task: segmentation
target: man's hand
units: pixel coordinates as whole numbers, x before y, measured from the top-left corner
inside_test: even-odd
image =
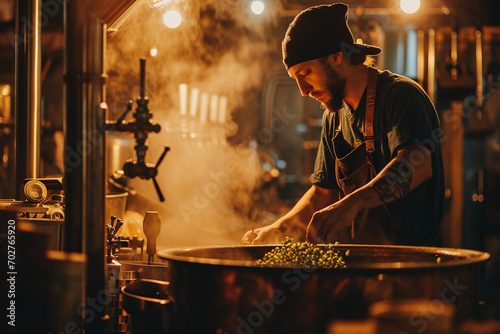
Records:
[[[286,236],[279,224],[275,223],[270,225],[246,232],[242,239],[241,238],[241,243],[245,245],[258,244],[278,244],[285,239]]]
[[[366,218],[368,211],[355,203],[349,203],[349,199],[347,196],[346,198],[322,209],[313,214],[312,218],[308,226],[306,236],[306,241],[314,243],[332,243],[339,240],[335,240],[338,231],[345,228],[354,222],[357,224],[362,224]]]
[[[292,238],[296,241],[304,241],[307,224],[311,219],[314,212],[338,200],[340,195],[338,189],[324,189],[313,185],[302,197],[290,211],[274,223],[270,225],[246,232],[241,241],[242,244],[250,245],[251,244],[279,244],[288,236]]]
[[[310,242],[335,242],[336,232],[347,227],[350,223],[363,224],[366,219],[368,210],[375,207],[400,199],[432,176],[431,153],[428,148],[414,144],[410,144],[399,150],[397,156],[376,176],[367,184],[359,188],[342,199],[314,213],[307,229],[306,240]]]

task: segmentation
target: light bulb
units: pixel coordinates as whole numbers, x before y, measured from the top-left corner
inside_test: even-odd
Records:
[[[251,4],[251,9],[254,14],[258,15],[262,14],[265,8],[265,4],[261,1],[253,1]]]
[[[412,14],[418,11],[420,6],[420,0],[401,0],[400,3],[400,7],[403,12],[410,14]]]
[[[163,19],[165,25],[170,28],[176,28],[180,25],[182,21],[182,17],[180,13],[178,11],[174,10],[169,10],[164,14]]]
[[[152,56],[154,57],[158,55],[158,49],[156,47],[152,47],[150,50],[151,57]]]

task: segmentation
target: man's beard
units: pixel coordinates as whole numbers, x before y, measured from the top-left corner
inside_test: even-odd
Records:
[[[346,79],[342,78],[334,68],[327,62],[322,62],[323,67],[328,78],[328,80],[326,83],[326,87],[331,96],[329,100],[321,104],[326,109],[332,112],[336,112],[342,108],[343,106],[344,88],[345,90]]]
[[[343,106],[343,99],[345,84],[345,79],[342,79],[342,81],[328,84],[327,87],[331,95],[331,99],[322,104],[328,110],[332,112],[336,112],[342,108]]]

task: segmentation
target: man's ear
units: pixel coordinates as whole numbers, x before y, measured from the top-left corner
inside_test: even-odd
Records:
[[[341,65],[339,64],[342,63],[342,59],[344,55],[343,56],[342,52],[338,52],[330,55],[328,60],[330,61],[333,66],[333,64],[337,65]]]
[[[342,61],[343,57],[343,53],[342,52],[338,52],[331,55],[331,61],[337,65],[340,65]]]

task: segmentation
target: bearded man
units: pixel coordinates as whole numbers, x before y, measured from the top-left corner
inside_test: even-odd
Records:
[[[325,109],[322,121],[322,133],[313,173],[310,178],[312,186],[289,212],[271,225],[247,232],[242,239],[243,244],[280,243],[287,235],[299,241],[374,244],[394,244],[438,246],[442,243],[440,229],[444,197],[444,179],[440,140],[439,119],[433,104],[423,89],[413,80],[390,72],[374,69],[372,56],[379,54],[382,49],[369,45],[355,43],[347,22],[348,5],[340,3],[310,7],[299,14],[290,25],[282,43],[283,61],[289,75],[296,81],[302,95],[317,99]]]

